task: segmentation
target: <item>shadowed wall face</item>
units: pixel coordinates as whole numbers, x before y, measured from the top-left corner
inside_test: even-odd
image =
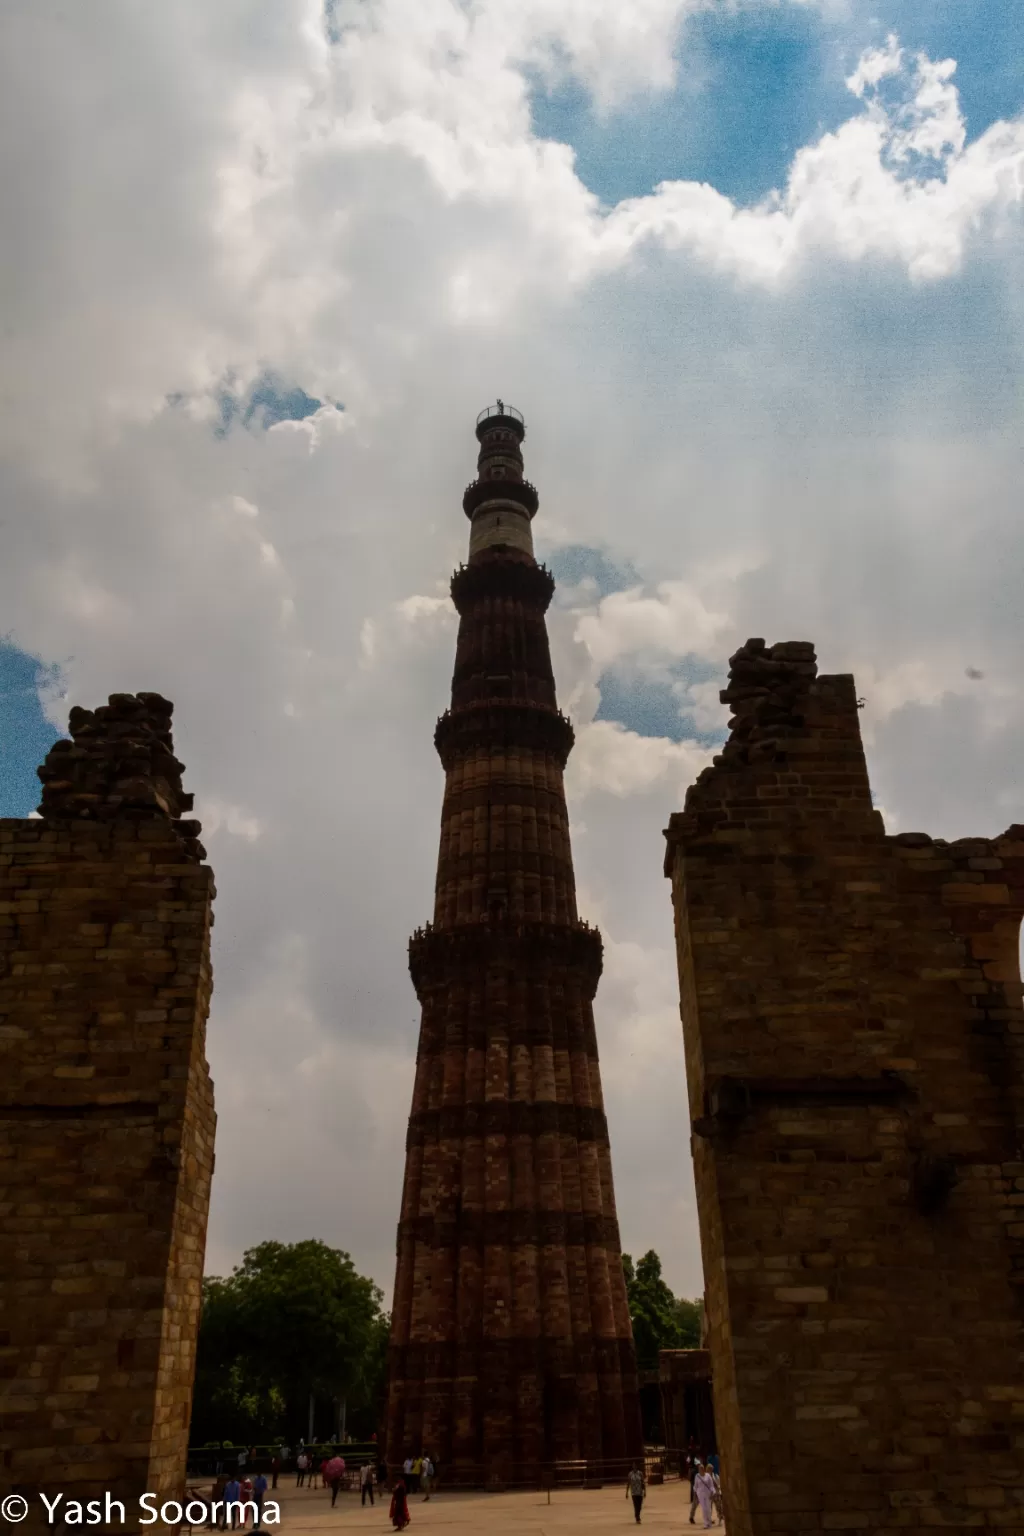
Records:
[[[1024,829],[946,844],[919,833],[888,837],[871,803],[852,676],[818,677],[810,644],[748,642],[731,661],[731,736],[719,760],[701,775],[669,827],[666,872],[673,882],[684,1032],[718,1428],[730,1536],[845,1530],[884,1532],[987,1528],[1024,1533],[1024,1025],[1017,948],[1024,898]]]
[[[557,708],[545,622],[554,582],[533,560],[530,526],[538,495],[522,478],[521,422],[501,412],[479,423],[479,475],[463,499],[471,523],[470,558],[451,583],[460,622],[450,710],[439,720],[435,739],[446,773],[433,922],[410,941],[410,966],[422,1013],[401,1217],[392,1328],[386,1453],[392,1466],[423,1449],[441,1464],[447,1481],[538,1479],[544,1462],[584,1459],[601,1464],[636,1453],[641,1439],[636,1367],[627,1305],[592,1006],[602,961],[600,935],[578,919],[563,777],[573,731]]]
[[[41,1511],[37,1491],[85,1500],[107,1491],[125,1502],[129,1523],[143,1491],[172,1496],[183,1488],[216,1121],[205,1053],[205,1028],[211,989],[209,945],[214,887],[194,822],[180,819],[190,806],[170,742],[171,705],[156,695],[117,695],[95,713],[77,709],[71,715],[72,741],[57,742],[42,768],[42,819],[0,821],[0,1369],[0,1490],[22,1492],[30,1502],[29,1529]]]

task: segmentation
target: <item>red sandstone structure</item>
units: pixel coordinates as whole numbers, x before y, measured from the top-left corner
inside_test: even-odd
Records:
[[[392,1466],[423,1448],[441,1465],[447,1482],[537,1481],[551,1462],[584,1459],[599,1469],[642,1448],[636,1366],[625,1289],[592,1005],[603,960],[599,932],[578,920],[563,775],[574,732],[557,707],[544,617],[555,583],[533,557],[531,523],[539,498],[522,473],[523,418],[500,404],[478,418],[479,469],[462,502],[471,523],[469,558],[450,585],[460,621],[450,709],[439,720],[435,740],[446,774],[433,923],[413,935],[409,967],[423,1009],[398,1241],[391,1342],[387,1453]]]
[[[205,1025],[211,990],[209,947],[214,885],[183,788],[170,734],[171,705],[157,694],[115,695],[97,711],[72,710],[70,740],[57,741],[43,765],[41,819],[0,820],[0,1496],[22,1494],[30,1505],[26,1531],[43,1525],[39,1491],[81,1501],[108,1493],[125,1504],[124,1530],[137,1527],[139,1494],[179,1495],[183,1488],[216,1119],[205,1053]]]
[[[673,881],[687,1073],[728,1536],[794,1532],[924,1533],[986,1529],[1024,1536],[1024,1029],[1017,944],[1024,907],[1024,826],[997,837],[944,843],[919,833],[887,836],[869,790],[852,676],[818,676],[810,644],[750,641],[735,655],[724,701],[733,706],[730,740],[670,822],[665,869]]]

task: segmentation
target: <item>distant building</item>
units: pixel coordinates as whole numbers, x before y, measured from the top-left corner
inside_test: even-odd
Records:
[[[707,1349],[659,1350],[659,1378],[663,1443],[667,1449],[686,1449],[691,1440],[706,1454],[716,1450],[711,1355]]]

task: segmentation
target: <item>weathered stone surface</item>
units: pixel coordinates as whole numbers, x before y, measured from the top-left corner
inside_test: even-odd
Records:
[[[392,1465],[425,1448],[444,1466],[446,1481],[539,1478],[543,1463],[557,1459],[607,1461],[633,1454],[641,1443],[637,1377],[624,1282],[592,1006],[601,966],[601,936],[578,919],[562,770],[572,742],[571,726],[558,712],[544,617],[554,584],[533,560],[529,524],[537,499],[510,494],[522,476],[521,429],[513,418],[495,417],[480,428],[480,473],[466,510],[473,520],[469,562],[452,580],[460,622],[450,710],[440,721],[435,743],[447,771],[433,921],[410,940],[410,966],[422,1013],[400,1225],[392,1324],[387,1449]]]
[[[96,712],[72,711],[73,742],[57,742],[43,766],[42,820],[0,820],[0,1494],[24,1492],[36,1520],[39,1490],[85,1499],[108,1490],[134,1512],[140,1492],[173,1493],[183,1484],[216,1119],[205,1055],[205,1026],[211,988],[209,945],[214,885],[197,840],[198,823],[179,820],[192,801],[183,793],[170,735],[171,705],[157,695],[117,696]]]
[[[888,837],[871,801],[852,676],[816,677],[811,646],[750,641],[736,654],[724,699],[734,707],[731,736],[716,764],[703,772],[667,831],[666,871],[673,883],[683,1023],[720,1448],[730,1536],[853,1529],[887,1533],[986,1528],[1024,1536],[1024,1226],[1019,1195],[1024,1141],[1024,1026],[1017,947],[1024,902],[1024,828],[1012,827],[1000,837],[945,843],[918,833]]]

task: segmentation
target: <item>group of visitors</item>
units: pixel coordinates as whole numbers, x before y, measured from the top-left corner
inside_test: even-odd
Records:
[[[717,1452],[705,1457],[703,1452],[695,1452],[691,1450],[685,1458],[686,1466],[680,1469],[688,1475],[691,1487],[691,1500],[689,1523],[696,1524],[695,1517],[698,1507],[703,1517],[704,1529],[710,1529],[712,1525],[724,1520],[721,1483],[719,1472],[719,1460]]]
[[[251,1477],[246,1474],[246,1461],[242,1461],[240,1470],[218,1478],[213,1485],[208,1500],[190,1495],[189,1507],[195,1504],[204,1505],[206,1512],[205,1524],[209,1527],[235,1530],[246,1525],[251,1509],[255,1509],[253,1529],[259,1529],[262,1524],[262,1516],[268,1490],[268,1480],[261,1470]]]
[[[429,1500],[435,1469],[429,1456],[424,1454],[414,1457],[407,1457],[403,1465],[403,1478],[408,1493],[420,1492],[424,1494],[424,1501]]]
[[[689,1477],[691,1492],[690,1523],[695,1523],[695,1513],[699,1506],[704,1518],[704,1528],[709,1529],[715,1522],[724,1520],[717,1452],[705,1459],[701,1453],[692,1453],[682,1458],[681,1475]],[[642,1508],[646,1493],[646,1478],[643,1466],[635,1461],[627,1475],[626,1496],[632,1499],[635,1521],[641,1524]]]

